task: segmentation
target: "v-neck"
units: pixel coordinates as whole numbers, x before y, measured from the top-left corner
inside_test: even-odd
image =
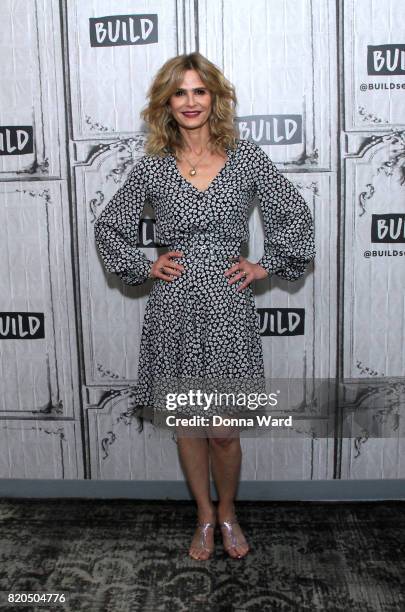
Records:
[[[168,154],[171,161],[175,172],[180,179],[188,186],[199,194],[206,194],[213,186],[217,182],[224,172],[226,168],[230,165],[232,158],[238,147],[239,140],[235,149],[233,149],[230,147],[225,147],[225,151],[227,155],[227,159],[224,164],[217,173],[209,184],[205,190],[200,190],[182,175],[177,165],[175,157],[173,153]]]

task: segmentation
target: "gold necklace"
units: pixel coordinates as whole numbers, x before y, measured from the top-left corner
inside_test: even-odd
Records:
[[[204,154],[198,161],[197,163],[193,165],[185,156],[183,152],[183,155],[184,159],[188,162],[191,167],[191,168],[189,171],[189,175],[191,176],[195,176],[197,172],[196,170],[196,166],[202,161],[209,151],[208,148],[207,150]],[[176,155],[177,159],[180,159],[177,157]]]

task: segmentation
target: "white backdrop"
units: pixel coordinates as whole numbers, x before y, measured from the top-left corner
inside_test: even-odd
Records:
[[[303,194],[314,216],[317,255],[304,277],[292,284],[276,277],[256,285],[256,301],[262,332],[266,372],[272,378],[347,380],[347,401],[368,411],[377,395],[380,399],[378,417],[386,426],[386,438],[366,430],[344,437],[342,403],[334,403],[335,436],[307,435],[305,411],[296,416],[303,435],[244,439],[243,480],[405,478],[404,427],[397,415],[404,404],[405,340],[405,44],[401,44],[405,11],[402,0],[375,3],[371,0],[153,0],[135,3],[126,0],[5,0],[1,2],[0,240],[0,478],[182,480],[174,439],[151,426],[138,433],[136,422],[128,417],[128,386],[136,383],[140,330],[151,281],[140,287],[129,287],[103,269],[93,237],[94,221],[143,152],[146,130],[139,117],[149,83],[160,66],[173,55],[198,50],[219,66],[235,86],[238,99],[237,122],[241,137],[255,140]],[[262,254],[263,233],[257,202],[250,217],[249,259],[256,262]],[[140,228],[140,244],[149,257],[156,257],[153,214],[146,206]],[[273,324],[284,311],[300,309],[301,333],[293,334]]]

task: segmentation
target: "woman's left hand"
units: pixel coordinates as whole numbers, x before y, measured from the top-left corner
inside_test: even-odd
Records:
[[[237,289],[238,292],[244,289],[254,280],[260,280],[265,278],[268,276],[268,272],[263,267],[256,263],[249,262],[246,258],[239,256],[239,260],[228,269],[224,273],[226,277],[235,274],[228,282],[228,284],[232,284],[243,278],[245,279]]]

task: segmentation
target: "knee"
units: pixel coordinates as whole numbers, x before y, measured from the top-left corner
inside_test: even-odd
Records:
[[[229,436],[227,437],[213,437],[209,438],[209,443],[211,448],[215,450],[219,449],[226,450],[237,447],[239,444],[239,439],[234,437]]]

